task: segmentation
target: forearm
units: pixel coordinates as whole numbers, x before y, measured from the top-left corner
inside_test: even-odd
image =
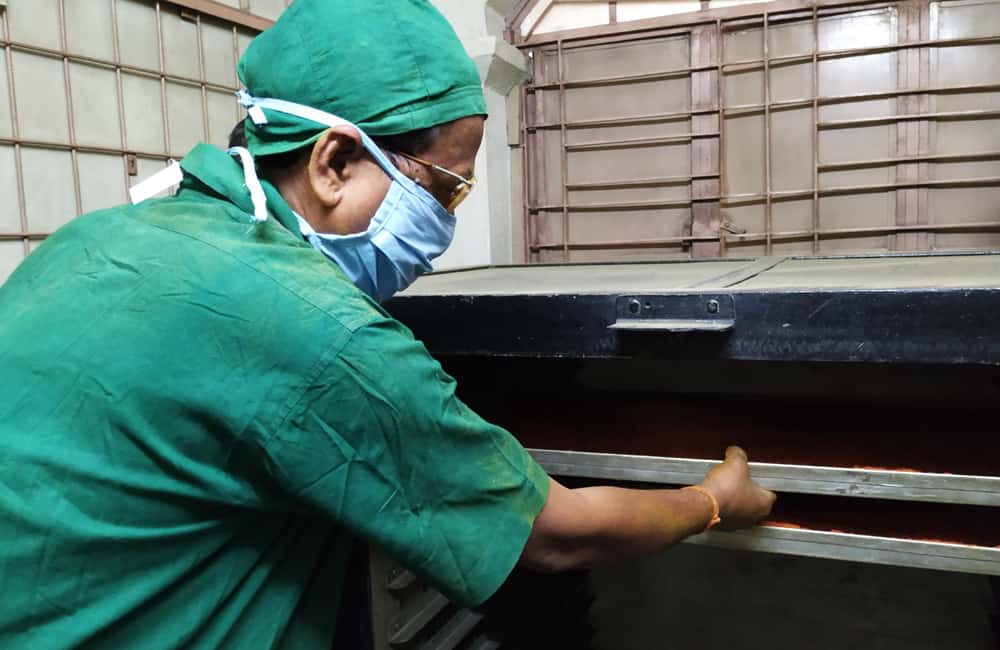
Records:
[[[693,491],[671,490],[637,490],[607,487],[590,487],[571,490],[552,480],[549,501],[539,516],[522,558],[523,564],[537,569],[556,570],[593,567],[611,561],[661,550],[705,529],[710,521],[713,509],[711,501],[706,495]]]

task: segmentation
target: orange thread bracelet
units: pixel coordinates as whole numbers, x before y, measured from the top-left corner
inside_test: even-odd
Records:
[[[712,506],[712,511],[711,520],[702,532],[706,532],[721,522],[720,513],[720,507],[717,499],[710,491],[703,487],[698,485],[693,485],[682,488],[682,491],[687,490],[698,492],[706,496],[710,499]]]

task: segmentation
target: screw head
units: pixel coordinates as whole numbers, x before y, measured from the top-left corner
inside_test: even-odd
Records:
[[[628,310],[630,314],[637,315],[641,310],[642,306],[639,300],[635,299],[631,299],[628,304]]]
[[[713,314],[718,314],[720,307],[718,301],[714,300],[709,300],[706,306],[708,313]]]

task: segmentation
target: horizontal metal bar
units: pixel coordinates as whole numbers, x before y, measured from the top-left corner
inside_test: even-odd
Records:
[[[938,163],[986,161],[1000,159],[1000,151],[984,151],[982,152],[975,152],[951,154],[929,154],[909,156],[903,156],[879,159],[825,163],[819,165],[819,172],[826,172],[881,167],[924,162]]]
[[[163,0],[164,2],[196,11],[204,15],[208,15],[258,31],[264,31],[274,24],[272,20],[222,4],[213,0]]]
[[[1000,110],[968,110],[966,111],[957,111],[914,114],[905,114],[876,117],[826,121],[817,123],[817,129],[833,129],[882,125],[910,121],[964,120],[971,119],[990,119],[1000,117]]]
[[[822,239],[896,234],[906,232],[957,232],[1000,231],[1000,220],[993,222],[979,222],[939,224],[934,223],[911,225],[891,225],[835,229],[784,231],[775,232],[771,234],[773,240],[787,241],[809,239],[816,236]],[[724,239],[728,244],[746,244],[766,241],[767,233],[736,233],[722,232],[714,235],[686,236],[640,240],[623,240],[580,242],[569,242],[568,247],[573,250],[589,250],[635,248],[681,247],[697,242],[717,242]],[[531,246],[532,251],[549,250],[563,247],[561,242],[557,244],[538,243]]]
[[[646,73],[605,77],[557,82],[546,82],[527,85],[525,89],[529,92],[540,90],[566,89],[632,83],[637,83],[687,77],[696,72],[718,69],[718,64],[707,64],[709,65],[696,66]]]
[[[44,240],[52,234],[50,233],[20,233],[22,232],[4,233],[0,232],[0,241],[19,241],[23,240],[36,241]]]
[[[848,186],[837,186],[819,189],[817,194],[821,197],[882,192],[904,189],[929,188],[953,188],[986,187],[1000,185],[1000,177],[984,177],[980,178],[937,180],[900,181],[889,183]],[[767,194],[743,194],[731,195],[720,197],[724,207],[739,205],[750,205],[764,203],[767,199]],[[812,198],[816,193],[812,189],[806,190],[799,190],[777,191],[770,193],[770,199],[776,201]]]
[[[1000,548],[982,547],[809,530],[763,526],[746,531],[731,532],[715,531],[688,538],[685,542],[722,548],[877,564],[901,566],[985,575],[1000,575]]]
[[[823,106],[891,98],[913,95],[926,94],[930,95],[993,92],[1000,91],[1000,84],[977,84],[973,85],[930,87],[926,88],[906,89],[895,89],[871,93],[863,93],[825,96],[817,98],[817,105]],[[724,115],[728,117],[745,116],[764,113],[766,104],[760,103],[729,106],[725,108]],[[767,107],[774,111],[808,108],[812,106],[813,100],[809,98],[787,100],[772,101]]]
[[[672,200],[605,203],[585,204],[573,204],[566,206],[555,204],[529,207],[529,211],[533,213],[542,212],[560,212],[566,209],[572,212],[588,212],[617,210],[670,209],[686,208],[697,202],[704,202],[719,201],[718,195],[694,199],[689,198]]]
[[[391,634],[389,640],[390,644],[402,644],[410,641],[423,629],[443,610],[449,605],[448,598],[436,591],[428,589],[404,604],[404,609],[396,618],[391,627]]]
[[[0,48],[9,46],[11,50],[59,59],[65,59],[71,62],[112,69],[118,68],[124,72],[174,82],[185,85],[201,87],[222,92],[232,93],[236,91],[237,87],[219,84],[206,80],[163,72],[153,69],[83,55],[0,38]]]
[[[657,177],[623,180],[616,180],[597,182],[573,183],[567,185],[567,189],[575,190],[622,189],[644,187],[662,187],[684,185],[690,184],[691,180],[719,178],[719,173],[706,173],[686,176]]]
[[[592,142],[567,145],[565,151],[580,151],[628,148],[689,143],[694,139],[718,137],[720,132],[705,132],[682,134],[657,138],[646,138]]]
[[[783,201],[813,198],[817,193],[813,189],[775,191],[767,194],[742,194],[723,196],[715,196],[659,201],[616,202],[593,204],[573,204],[566,206],[559,204],[549,204],[529,207],[530,213],[560,211],[565,208],[572,212],[583,212],[648,209],[669,209],[686,207],[694,203],[720,201],[724,207],[764,203],[769,198],[773,201]],[[838,186],[823,188],[818,191],[819,197],[824,197],[883,192],[919,188],[963,188],[1000,186],[1000,177],[982,177],[981,178],[905,181],[900,181],[889,183],[848,186]]]
[[[973,476],[897,471],[764,463],[750,463],[751,471],[755,480],[764,487],[780,492],[988,506],[1000,506],[1000,476]],[[699,482],[718,461],[569,451],[530,449],[530,454],[552,475],[684,485]]]
[[[183,157],[184,153],[172,154],[161,151],[152,151],[131,149],[123,150],[119,148],[107,147],[96,145],[71,144],[64,142],[56,142],[0,137],[0,145],[18,145],[24,147],[57,150],[69,152],[73,151],[85,153],[94,153],[116,155],[121,156],[127,154],[132,154],[143,157],[166,160],[172,157],[177,158]]]
[[[641,115],[626,117],[606,119],[567,121],[564,125],[559,121],[525,125],[528,131],[559,129],[564,126],[568,129],[574,129],[629,126],[689,120],[694,115],[710,114],[719,112],[717,107],[707,107],[678,112]]]
[[[1000,43],[1000,35],[993,34],[980,37],[915,41],[854,48],[847,48],[835,50],[820,51],[816,54],[818,61],[826,60],[931,47],[952,47]],[[776,66],[810,63],[813,61],[813,52],[778,56],[768,58],[769,65]],[[763,68],[764,58],[753,58],[724,63],[722,66],[723,72],[732,68],[739,68],[739,72],[753,71]]]

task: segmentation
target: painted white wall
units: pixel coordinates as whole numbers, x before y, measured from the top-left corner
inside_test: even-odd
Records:
[[[476,163],[477,187],[457,211],[458,227],[454,244],[435,264],[437,270],[481,265],[510,263],[512,259],[510,152],[507,142],[506,98],[511,89],[527,76],[523,55],[503,40],[504,16],[513,10],[516,0],[431,0],[452,24],[468,52],[475,60],[484,84],[484,89],[489,115],[486,125],[486,135]]]

